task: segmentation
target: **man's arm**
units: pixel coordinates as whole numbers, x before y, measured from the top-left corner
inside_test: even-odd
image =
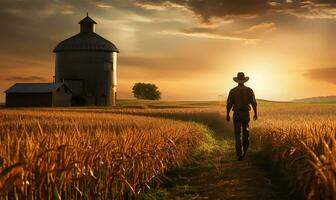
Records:
[[[256,120],[258,119],[257,110],[257,104],[253,104],[252,106],[254,111],[254,115],[253,119]]]
[[[251,103],[254,113],[253,119],[256,120],[258,119],[257,108],[257,103],[254,92],[252,91],[254,90],[251,90],[252,93],[251,97],[252,95],[251,99]]]
[[[226,109],[227,111],[227,118],[226,116],[228,122],[229,120],[230,122],[230,112],[233,106],[232,95],[232,91],[230,91],[227,99]]]

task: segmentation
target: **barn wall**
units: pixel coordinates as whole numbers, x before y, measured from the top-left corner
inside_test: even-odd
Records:
[[[52,105],[56,107],[64,107],[71,106],[71,102],[72,98],[71,92],[66,90],[64,86],[62,86],[59,91],[54,91],[52,95]]]
[[[112,52],[84,51],[76,51],[70,52],[66,51],[64,52],[57,52],[56,55],[55,71],[56,77],[56,81],[61,83],[62,79],[69,87],[72,90],[73,100],[82,99],[84,105],[112,105],[112,91],[113,87],[112,83],[113,77],[113,66],[112,68],[113,59]],[[73,106],[77,103],[73,101]]]
[[[6,93],[6,106],[13,107],[47,107],[52,106],[52,94],[50,93]]]

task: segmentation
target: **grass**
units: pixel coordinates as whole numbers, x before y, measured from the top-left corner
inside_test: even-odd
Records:
[[[205,137],[204,139],[198,147],[194,149],[188,160],[179,167],[168,171],[163,180],[163,185],[159,188],[149,191],[143,195],[146,197],[143,199],[172,199],[177,193],[182,194],[184,198],[188,199],[197,196],[198,189],[191,185],[185,183],[185,179],[201,172],[210,168],[216,167],[216,169],[220,174],[224,169],[220,168],[220,162],[217,163],[216,161],[212,159],[214,154],[218,155],[218,151],[224,151],[228,147],[224,140],[219,140],[215,136],[214,132],[208,127],[203,124],[199,123],[195,123],[195,126],[199,127],[202,131]]]

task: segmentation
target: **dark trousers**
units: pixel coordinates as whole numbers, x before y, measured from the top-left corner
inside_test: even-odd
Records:
[[[235,144],[237,156],[243,156],[246,154],[249,144],[249,120],[250,122],[249,112],[247,111],[235,111],[233,115],[234,132],[235,136]]]

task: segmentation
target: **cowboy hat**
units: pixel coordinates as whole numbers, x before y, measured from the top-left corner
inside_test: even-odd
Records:
[[[237,75],[237,77],[233,77],[233,80],[238,83],[244,83],[248,81],[249,79],[250,78],[246,76],[245,78],[245,74],[242,72],[238,72]]]

